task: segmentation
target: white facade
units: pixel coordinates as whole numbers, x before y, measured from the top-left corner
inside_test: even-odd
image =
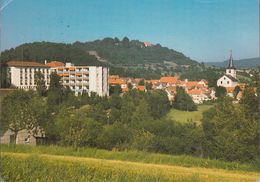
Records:
[[[35,64],[30,65],[30,63],[26,62],[24,63],[26,64],[17,64],[17,62],[14,63],[16,64],[11,64],[14,62],[10,62],[10,64],[7,64],[7,79],[10,84],[20,89],[28,90],[31,89],[36,89],[36,80],[35,76],[38,71],[42,73],[44,76],[45,83],[48,88],[49,83],[49,79],[50,69],[44,65],[41,66],[41,65],[37,63],[38,66],[34,65]]]
[[[226,75],[229,75],[235,78],[236,78],[236,70],[233,68],[227,68],[226,71]]]
[[[222,77],[217,80],[217,86],[226,87],[235,87],[239,84],[238,83],[237,80],[236,82],[234,78],[230,78],[230,76],[224,75]]]
[[[109,72],[108,68],[99,67],[91,66],[89,68],[89,91],[90,93],[93,92],[97,93],[100,96],[108,96],[109,94],[109,89],[108,78]]]
[[[74,64],[70,63],[66,63],[65,66],[55,67],[51,68],[51,70],[56,72],[61,78],[63,86],[68,87],[77,95],[84,93],[88,93],[90,95],[91,92],[93,92],[100,96],[108,96],[109,94],[109,87],[108,80],[109,70],[108,68],[92,66],[74,66]]]

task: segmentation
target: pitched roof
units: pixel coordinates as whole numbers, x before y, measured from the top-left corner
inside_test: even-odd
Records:
[[[120,79],[116,78],[109,78],[109,84],[116,85],[126,84],[126,81],[122,79],[118,78]]]
[[[145,86],[138,85],[137,88],[137,90],[144,91],[145,91]]]
[[[9,66],[20,67],[50,67],[48,66],[47,65],[36,62],[30,61],[10,61],[5,64]]]
[[[230,69],[235,69],[234,64],[233,57],[232,56],[232,52],[231,50],[230,56],[229,63],[227,68]]]
[[[50,67],[60,67],[65,66],[65,64],[61,62],[57,61],[52,61],[46,64],[46,65]]]
[[[176,84],[178,80],[178,77],[175,77],[169,76],[167,77],[161,77],[160,80],[161,83],[167,83]]]
[[[193,90],[188,90],[187,93],[191,95],[198,95],[202,94],[202,90],[198,89],[191,89]]]
[[[230,75],[225,74],[226,78],[227,77],[234,82],[238,82],[238,80]]]

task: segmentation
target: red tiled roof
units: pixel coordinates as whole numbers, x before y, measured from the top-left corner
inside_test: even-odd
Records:
[[[60,67],[65,66],[65,64],[61,62],[57,61],[52,61],[46,64],[46,65],[50,67]]]
[[[169,76],[167,77],[161,77],[160,80],[161,83],[165,83],[176,84],[178,80],[178,77],[173,77]]]
[[[30,61],[10,61],[6,63],[8,66],[21,67],[50,67],[48,66],[47,65],[36,62]]]
[[[109,84],[113,85],[117,85],[126,84],[126,81],[122,79],[119,79],[115,78],[117,79],[111,78],[109,78]]]
[[[137,88],[137,90],[144,91],[145,91],[145,86],[138,85]]]
[[[202,88],[205,86],[202,84],[200,84],[196,81],[189,81],[187,82],[186,83],[186,87],[190,88],[193,87],[197,87]]]
[[[200,95],[202,92],[202,90],[198,89],[191,89],[193,90],[188,90],[187,93],[191,95]]]

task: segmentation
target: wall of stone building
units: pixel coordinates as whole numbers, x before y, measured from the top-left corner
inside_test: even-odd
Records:
[[[30,135],[27,130],[22,130],[18,132],[17,136],[16,141],[15,143],[17,144],[21,144],[36,145],[36,138],[34,136],[30,136]],[[12,143],[11,139],[14,134],[15,133],[10,130],[7,130],[4,134],[0,139],[1,144],[8,144]]]

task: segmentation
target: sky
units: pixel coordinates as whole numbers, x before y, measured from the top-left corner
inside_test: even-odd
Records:
[[[55,42],[72,43],[76,41],[86,42],[107,37],[117,37],[121,39],[126,36],[132,40],[148,41],[154,44],[158,43],[162,45],[184,53],[187,56],[200,62],[221,61],[228,59],[230,50],[232,49],[234,59],[250,58],[259,56],[259,0],[2,0],[1,6],[8,5],[1,9],[0,19],[1,33],[1,50],[13,48],[23,43],[27,43],[37,41],[48,41]]]

